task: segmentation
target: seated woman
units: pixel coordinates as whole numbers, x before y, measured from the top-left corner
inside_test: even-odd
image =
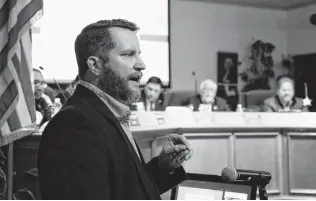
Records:
[[[189,98],[182,103],[182,106],[186,106],[190,108],[194,111],[230,111],[230,109],[226,101],[226,100],[216,96],[217,92],[217,85],[213,80],[209,79],[202,81],[200,85],[200,94],[197,95]]]
[[[295,95],[294,84],[293,80],[290,78],[286,76],[282,76],[277,79],[278,88],[277,89],[277,95],[269,98],[264,101],[264,111],[267,112],[284,112],[297,111],[301,111],[308,112],[308,105],[304,104],[303,99],[293,96]]]

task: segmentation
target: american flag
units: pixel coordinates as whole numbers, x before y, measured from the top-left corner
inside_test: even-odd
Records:
[[[2,136],[20,128],[34,125],[35,120],[35,104],[32,86],[32,62],[31,29],[32,25],[42,16],[43,10],[43,0],[0,0],[0,133]]]

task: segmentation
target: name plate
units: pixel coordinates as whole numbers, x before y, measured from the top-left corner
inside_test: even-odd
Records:
[[[193,113],[188,107],[172,106],[168,106],[166,109],[165,116],[165,120],[167,124],[179,127],[183,126],[194,125],[195,123],[195,119]]]
[[[164,112],[148,112],[142,111],[144,112],[132,112],[132,114],[130,118],[130,126],[140,126],[144,127],[157,126],[162,125],[166,123],[165,119]]]
[[[244,120],[243,113],[233,112],[214,112],[212,113],[213,117],[213,122],[215,125],[230,126],[240,126],[244,124]]]
[[[194,112],[195,123],[201,125],[208,125],[214,123],[213,117],[212,113],[214,112]]]
[[[132,113],[130,117],[129,123],[131,127],[134,126],[140,126],[141,125],[138,117],[136,113]]]

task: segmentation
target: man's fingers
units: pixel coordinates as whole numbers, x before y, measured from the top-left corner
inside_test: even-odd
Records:
[[[186,136],[181,135],[173,134],[175,135],[171,135],[170,137],[172,141],[175,145],[179,144],[183,144],[184,145],[189,149],[191,149],[191,147],[188,141],[185,137]]]
[[[189,153],[189,150],[185,149],[187,150],[177,153],[177,155],[175,157],[176,161],[181,161],[185,159],[187,154]]]
[[[180,145],[175,145],[174,147],[174,151],[178,153],[179,152],[181,152],[188,149],[187,148],[185,145],[179,144]]]
[[[187,161],[188,160],[193,156],[194,151],[191,149],[187,155],[186,155],[184,159]]]
[[[173,153],[176,153],[181,152],[188,149],[187,148],[185,145],[179,144],[180,145],[176,145],[172,147],[168,147],[168,148],[164,150],[165,153],[169,155]]]

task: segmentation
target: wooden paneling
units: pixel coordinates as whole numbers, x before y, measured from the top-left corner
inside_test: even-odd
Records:
[[[309,194],[316,195],[316,170],[315,172],[316,164],[316,133],[310,133],[312,134],[304,133],[291,133],[288,135],[289,141],[289,179],[290,193],[295,194],[304,194],[308,195]]]
[[[280,153],[279,152],[281,144],[281,140],[279,137],[279,133],[235,133],[236,138],[235,145],[235,168],[240,169],[256,170],[267,171],[272,174],[272,178],[269,185],[267,187],[268,190],[276,193],[280,193],[280,176],[279,167],[281,164],[279,158]]]
[[[232,153],[229,139],[231,135],[230,133],[212,134],[202,134],[198,134],[190,135],[191,134],[186,135],[194,151],[194,155],[190,160],[186,162],[185,167],[186,171],[192,173],[211,174],[216,175],[220,175],[223,168],[232,163]]]

